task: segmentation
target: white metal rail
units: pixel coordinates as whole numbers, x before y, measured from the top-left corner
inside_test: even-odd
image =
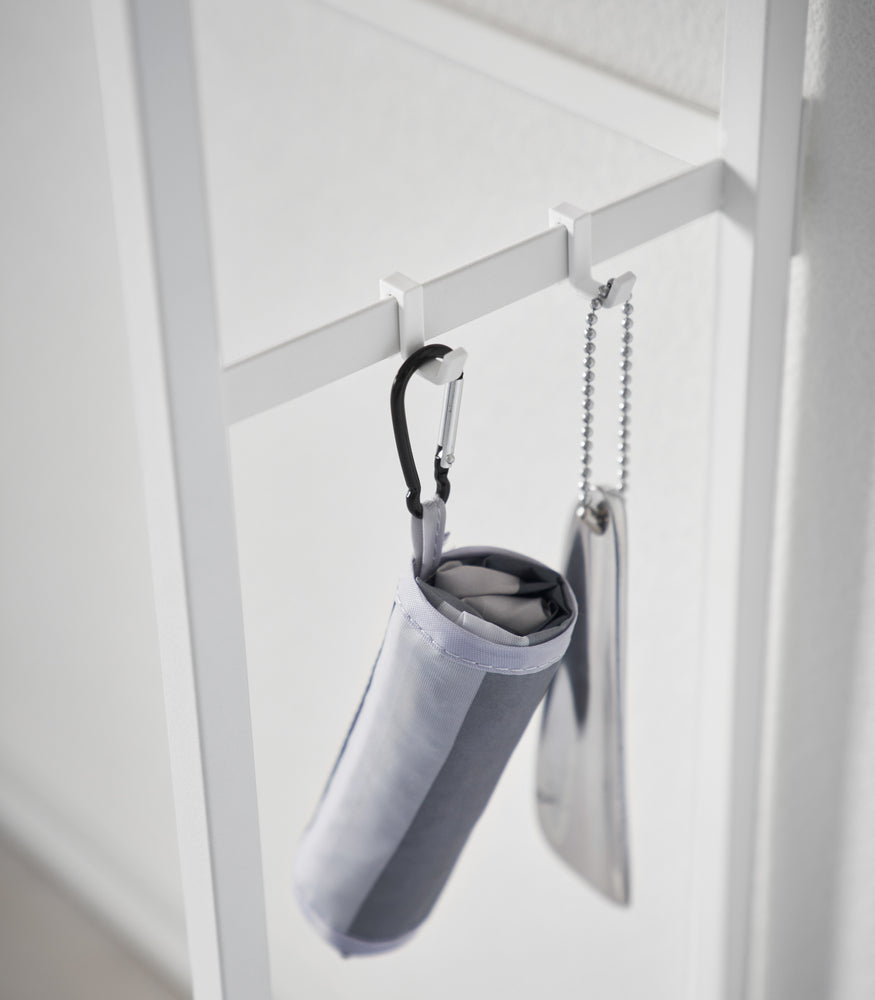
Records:
[[[198,1000],[268,1000],[270,986],[254,764],[226,427],[398,352],[399,307],[390,299],[223,369],[216,330],[190,20],[186,0],[92,0],[151,543],[194,996]],[[593,213],[593,258],[597,263],[722,208],[713,394],[712,451],[701,706],[702,730],[695,752],[700,772],[688,959],[690,1000],[740,1000],[748,994],[750,922],[771,548],[788,269],[792,247],[807,1],[803,0],[729,0],[720,140],[721,156]],[[567,277],[566,231],[557,227],[422,285],[426,336],[431,338]],[[485,71],[545,97],[543,64],[531,46],[481,38],[482,45],[449,48],[474,67],[485,48]],[[398,18],[400,35],[421,42],[429,6],[406,0],[329,1],[376,24]],[[712,143],[705,119],[661,107],[658,132],[697,163]],[[613,92],[629,132],[646,139],[656,120],[653,103],[621,82]],[[437,50],[448,45],[445,23],[424,32]],[[549,70],[555,83],[571,70],[564,64]],[[610,79],[601,73],[593,86],[611,88]]]
[[[390,298],[240,362],[224,368],[226,418],[230,424],[268,409],[398,353],[400,332],[397,302]],[[431,339],[568,278],[567,231],[560,225],[422,284],[426,339]],[[592,212],[593,261],[597,263],[634,248],[721,208],[723,192],[723,163],[719,160],[689,169],[675,177]]]

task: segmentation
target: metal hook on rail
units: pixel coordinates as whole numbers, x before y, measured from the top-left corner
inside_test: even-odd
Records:
[[[421,284],[401,273],[395,273],[380,281],[381,298],[394,298],[397,304],[399,333],[399,351],[404,358],[410,358],[416,351],[424,346],[426,341],[426,321],[424,303],[424,289]],[[462,347],[447,351],[445,357],[428,359],[419,368],[417,372],[433,384],[445,385],[459,378],[468,355]]]
[[[411,447],[404,403],[406,389],[412,375],[424,365],[444,358],[452,352],[447,345],[436,344],[423,346],[406,359],[396,374],[390,393],[390,404],[394,435],[402,470],[408,490],[406,500],[408,509],[413,516],[421,519],[423,515],[421,499],[421,483],[416,467]],[[437,496],[446,503],[450,494],[449,469],[453,462],[461,399],[463,373],[459,372],[455,378],[446,384],[438,443],[434,461],[434,473]]]
[[[611,308],[626,301],[631,294],[637,277],[631,272],[626,272],[612,279],[607,285],[608,291],[603,295],[604,285],[592,275],[592,214],[568,203],[563,203],[549,210],[549,225],[563,225],[567,231],[568,253],[568,275],[571,285],[591,298],[599,297],[604,308]]]

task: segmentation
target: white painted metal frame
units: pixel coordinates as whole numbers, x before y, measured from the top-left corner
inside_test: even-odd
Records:
[[[765,688],[775,500],[789,271],[793,247],[801,157],[802,93],[808,0],[732,0],[728,3],[721,124],[726,169],[718,264],[716,327],[713,360],[711,450],[699,742],[696,757],[699,769],[691,939],[690,999],[711,997],[740,1000],[752,990],[750,958],[754,868],[760,786],[762,710]]]
[[[269,998],[270,982],[248,688],[227,434],[224,418],[189,11],[186,4],[175,0],[96,0],[93,9],[133,379],[134,397],[146,497],[193,991],[195,998]]]
[[[261,1000],[271,996],[254,766],[226,426],[338,379],[399,351],[398,305],[392,298],[223,369],[215,321],[190,18],[185,0],[92,0],[149,517],[194,997]],[[593,261],[600,262],[716,210],[723,209],[713,389],[713,424],[702,686],[702,730],[696,753],[700,766],[690,945],[689,1000],[740,1000],[748,994],[750,924],[774,499],[788,270],[792,248],[807,0],[729,0],[721,131],[703,114],[415,0],[329,0],[334,7],[674,154],[692,165],[674,178],[592,212]],[[426,337],[431,338],[568,277],[567,231],[556,227],[422,285]]]

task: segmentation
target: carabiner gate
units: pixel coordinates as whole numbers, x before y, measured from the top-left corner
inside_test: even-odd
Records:
[[[404,402],[407,384],[414,373],[429,360],[442,358],[452,350],[446,345],[435,344],[425,346],[414,352],[400,367],[393,382],[390,397],[390,404],[394,435],[401,467],[408,490],[406,500],[408,509],[414,517],[422,518],[421,482],[417,472],[410,442]],[[463,374],[446,385],[438,442],[434,462],[434,472],[437,496],[446,503],[450,494],[449,469],[454,460],[454,449],[460,409]]]

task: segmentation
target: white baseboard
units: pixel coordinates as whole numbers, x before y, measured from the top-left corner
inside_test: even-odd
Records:
[[[191,991],[184,917],[153,895],[100,850],[98,845],[82,836],[69,821],[4,771],[0,769],[0,832],[60,882],[121,940],[182,992]]]

